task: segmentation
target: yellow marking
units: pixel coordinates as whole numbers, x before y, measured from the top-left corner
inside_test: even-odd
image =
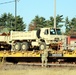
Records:
[[[1,51],[0,53],[0,57],[4,57],[2,56],[7,57],[40,57],[40,53],[30,51],[22,52],[10,52],[10,53],[6,51],[7,52]]]
[[[12,52],[4,51],[0,51],[0,57],[40,57],[40,54],[42,54],[42,51],[21,51],[17,52],[13,51]],[[56,51],[52,50],[48,52],[51,54],[63,54],[62,58],[63,57],[76,57],[76,51],[68,52],[67,50],[65,51]]]

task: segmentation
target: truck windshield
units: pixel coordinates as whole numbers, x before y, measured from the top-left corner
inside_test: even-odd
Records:
[[[61,35],[61,30],[60,29],[56,29],[58,35]]]
[[[61,30],[59,29],[50,29],[50,34],[53,35],[57,35],[55,34],[60,35],[61,35]]]

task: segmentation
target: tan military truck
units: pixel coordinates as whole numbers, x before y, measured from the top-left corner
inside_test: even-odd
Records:
[[[28,50],[30,48],[37,48],[38,46],[39,50],[43,50],[47,47],[45,46],[52,46],[50,45],[55,44],[61,41],[62,42],[65,44],[66,44],[66,38],[63,34],[62,36],[60,29],[48,28],[39,28],[41,29],[30,31],[25,32],[21,31],[12,31],[10,35],[11,44],[14,51],[15,50]]]
[[[0,50],[10,50],[11,46],[10,41],[10,34],[7,28],[1,27],[0,30]]]
[[[55,45],[59,42],[64,42],[62,43],[66,44],[66,38],[63,34],[62,36],[60,29],[48,28],[39,28],[41,29],[30,31],[26,31],[28,32],[22,31],[11,31],[9,35],[7,34],[9,33],[3,34],[1,34],[0,37],[0,48],[2,48],[7,49],[5,48],[9,49],[10,46],[11,50],[18,50],[16,51],[21,50],[29,50],[30,48],[37,49],[38,47],[39,50],[43,50],[47,47],[45,46],[52,46],[52,44],[55,49]]]

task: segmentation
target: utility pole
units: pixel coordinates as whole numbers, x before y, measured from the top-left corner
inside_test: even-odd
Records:
[[[17,1],[21,1],[19,0],[13,0],[15,1],[11,1],[0,3],[0,5],[3,4],[5,4],[15,2],[15,30],[16,32],[17,22]]]
[[[17,0],[15,0],[15,30],[16,32],[17,20]]]
[[[56,0],[54,0],[54,28],[56,28]]]

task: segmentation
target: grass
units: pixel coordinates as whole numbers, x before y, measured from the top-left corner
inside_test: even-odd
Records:
[[[65,68],[60,68],[56,67],[52,68],[51,67],[49,68],[45,68],[33,69],[19,70],[0,70],[0,75],[76,75],[76,68],[70,67],[72,68],[63,67]]]

